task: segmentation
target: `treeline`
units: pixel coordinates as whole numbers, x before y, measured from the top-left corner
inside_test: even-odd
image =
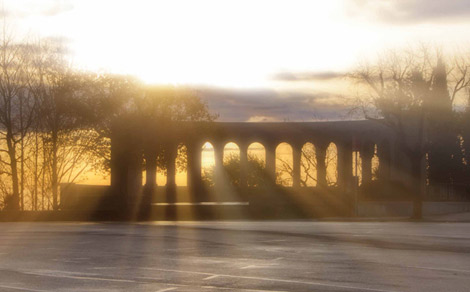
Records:
[[[131,117],[144,123],[195,120],[210,120],[215,118],[208,113],[206,105],[189,90],[171,87],[148,87],[131,77],[76,71],[68,59],[66,48],[54,41],[42,41],[34,43],[14,42],[12,37],[2,36],[0,47],[0,209],[9,210],[60,210],[59,188],[61,183],[75,182],[89,171],[107,172],[109,167],[110,153],[110,132],[113,121]]]

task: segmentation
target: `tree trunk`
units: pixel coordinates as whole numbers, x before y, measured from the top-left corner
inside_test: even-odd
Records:
[[[22,137],[21,140],[21,151],[20,149],[21,156],[20,167],[21,165],[20,176],[20,196],[21,206],[21,210],[23,210],[25,209],[24,202],[24,137]]]
[[[21,210],[24,210],[24,126],[23,121],[24,123],[23,110],[23,98],[21,97],[19,98],[20,104],[20,109],[19,107],[20,115],[20,125],[21,135],[20,140],[21,138],[20,147],[20,158],[21,156],[20,165],[21,169],[20,170],[20,188],[19,192],[20,200],[20,204]]]
[[[33,200],[33,208],[36,212],[38,209],[38,181],[39,179],[38,174],[39,176],[38,169],[38,161],[39,151],[38,130],[36,127],[35,134],[35,158],[34,177],[34,181]]]
[[[7,133],[7,138],[6,136],[8,150],[8,154],[10,159],[10,163],[12,182],[12,196],[10,201],[8,205],[8,208],[12,210],[19,210],[19,185],[18,174],[16,154],[16,149],[14,144],[13,137],[11,133]]]
[[[45,187],[46,179],[45,181],[46,163],[46,149],[44,139],[44,137],[42,137],[42,145],[43,151],[42,155],[44,163],[42,165],[42,174],[41,181],[42,179],[41,188],[41,205],[43,212],[45,209],[45,197],[46,193],[45,191]]]
[[[53,132],[52,137],[52,154],[51,183],[53,202],[53,210],[57,210],[59,209],[58,200],[58,175],[57,146],[57,134]]]

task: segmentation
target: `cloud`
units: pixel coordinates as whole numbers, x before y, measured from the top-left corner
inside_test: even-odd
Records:
[[[282,81],[312,81],[319,80],[323,81],[328,80],[344,77],[345,74],[331,71],[326,71],[322,72],[305,72],[301,73],[287,72],[283,72],[273,75],[272,78],[273,80]]]
[[[252,122],[269,121],[302,121],[325,120],[338,120],[343,118],[348,110],[348,108],[341,97],[326,93],[311,93],[295,92],[277,91],[269,89],[228,89],[213,87],[197,88],[198,95],[208,103],[210,111],[219,114],[219,121],[236,121],[240,122],[248,121]]]
[[[66,12],[70,11],[74,9],[74,6],[70,1],[64,0],[60,1],[55,1],[48,6],[46,6],[43,10],[42,8],[41,14],[44,16],[55,16],[60,14]]]
[[[266,116],[252,116],[246,121],[249,122],[279,122],[280,120],[274,117]]]
[[[42,16],[49,17],[56,16],[63,13],[73,10],[74,8],[72,1],[68,0],[32,0],[21,5],[13,3],[6,5],[5,9],[0,12],[1,14],[0,16],[5,16],[19,18],[25,18],[33,16]]]
[[[403,24],[418,23],[434,21],[450,21],[460,19],[464,19],[470,15],[470,1],[466,0],[381,0],[352,0],[348,3],[347,10],[349,15],[367,15],[384,22],[388,22],[396,24]]]

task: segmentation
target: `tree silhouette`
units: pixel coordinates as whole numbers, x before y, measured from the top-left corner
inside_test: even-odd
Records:
[[[267,185],[270,180],[265,171],[265,165],[263,160],[254,155],[248,155],[246,172],[245,173],[246,182],[246,186],[251,187],[262,187]],[[227,179],[233,186],[240,187],[240,171],[241,173],[240,157],[238,154],[232,153],[224,159],[224,163],[223,167],[224,173]],[[203,179],[208,186],[214,186],[216,178],[215,171],[215,166],[203,169]]]
[[[357,105],[354,110],[359,111],[365,118],[379,122],[393,130],[400,148],[410,161],[412,178],[413,191],[415,195],[413,216],[420,219],[422,215],[422,186],[424,182],[423,162],[428,152],[433,149],[442,148],[445,137],[450,137],[454,144],[457,135],[455,131],[448,135],[443,134],[442,129],[450,127],[453,123],[452,102],[462,89],[468,86],[468,74],[464,71],[457,72],[459,67],[455,67],[454,75],[449,81],[442,53],[438,52],[433,55],[427,47],[423,46],[419,49],[404,51],[392,51],[384,55],[376,62],[372,64],[364,63],[351,73],[350,77],[355,81],[360,93],[356,101]],[[448,159],[452,154],[448,152],[432,155],[438,159]],[[448,167],[444,170],[440,170],[438,176],[442,178],[442,171],[449,171]]]

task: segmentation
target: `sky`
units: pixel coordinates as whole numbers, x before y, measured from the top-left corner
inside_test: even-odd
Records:
[[[210,110],[219,114],[220,121],[301,121],[346,119],[348,110],[347,99],[353,90],[344,75],[362,60],[373,58],[389,48],[400,48],[421,42],[439,46],[445,49],[467,48],[470,43],[470,0],[464,0],[334,0],[324,1],[200,0],[145,1],[139,0],[55,0],[3,0],[3,14],[19,38],[54,38],[62,41],[69,47],[74,65],[81,69],[134,75],[148,83],[173,84],[193,87],[199,96],[208,103]]]

